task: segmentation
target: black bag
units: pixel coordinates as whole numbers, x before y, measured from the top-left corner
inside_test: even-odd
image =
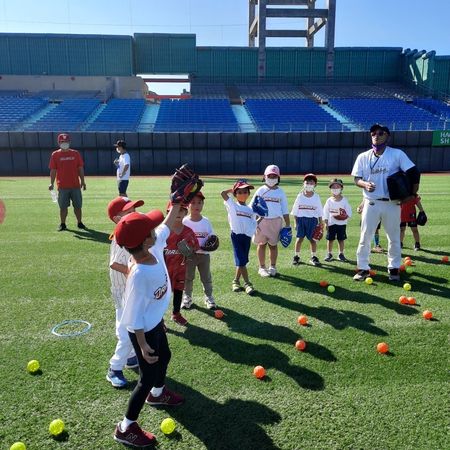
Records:
[[[417,225],[424,226],[427,222],[427,217],[424,211],[420,211],[417,216],[416,221]]]
[[[407,197],[412,195],[412,188],[411,183],[406,173],[402,171],[399,171],[387,177],[387,183],[389,194],[390,200],[402,200]]]

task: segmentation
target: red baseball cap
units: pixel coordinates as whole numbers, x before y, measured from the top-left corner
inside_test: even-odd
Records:
[[[61,143],[66,142],[70,142],[70,136],[66,133],[62,133],[58,135],[57,140],[58,144]]]
[[[310,173],[306,174],[303,178],[303,181],[312,180],[317,184],[318,181],[316,176],[312,173]]]
[[[164,221],[164,216],[162,212],[158,210],[153,210],[146,214],[135,212],[129,214],[123,217],[117,225],[114,233],[117,244],[129,248],[134,248],[143,243],[146,238],[150,236],[151,231]]]
[[[110,219],[114,221],[114,217],[118,215],[121,212],[134,207],[135,208],[144,205],[144,201],[142,200],[131,201],[129,198],[119,196],[112,200],[108,205],[107,211]]]
[[[235,182],[232,189],[233,193],[238,189],[243,189],[247,188],[250,189],[254,189],[254,186],[249,184],[247,181],[248,180],[239,180]]]

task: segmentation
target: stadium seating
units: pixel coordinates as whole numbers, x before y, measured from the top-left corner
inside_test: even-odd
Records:
[[[66,99],[87,98],[99,98],[100,94],[100,91],[96,90],[45,90],[37,93],[36,96],[53,101],[61,101]]]
[[[8,131],[15,130],[20,123],[45,106],[47,103],[43,98],[29,98],[10,95],[0,97],[0,131]]]
[[[106,106],[91,124],[87,126],[86,131],[121,131],[128,132],[136,131],[145,109],[146,104],[144,99],[120,99],[114,98],[108,102]]]
[[[227,89],[223,83],[192,83],[191,88],[191,94],[192,98],[199,99],[227,99],[228,97]]]
[[[450,120],[450,105],[439,100],[431,98],[415,98],[413,102],[416,106],[429,111],[434,114],[445,120]]]
[[[84,123],[100,104],[99,100],[94,98],[67,98],[56,107],[43,116],[35,122],[30,124],[27,128],[27,131],[56,131],[63,130],[68,132],[71,131],[79,131]]]
[[[429,112],[406,103],[397,99],[388,98],[362,99],[349,98],[341,99],[336,99],[329,100],[329,106],[336,111],[342,116],[359,126],[361,130],[366,130],[371,125],[376,122],[381,123],[387,126],[392,130],[423,130],[444,129],[444,122],[436,116]]]
[[[227,99],[213,99],[209,100],[197,99],[189,99],[187,100],[162,100],[158,116],[155,124],[154,131],[157,132],[185,131],[198,132],[204,131],[209,132],[230,131],[239,131],[238,124]]]
[[[279,83],[277,84],[239,84],[236,86],[240,93],[241,99],[280,99],[278,100],[287,99],[303,99],[307,97],[299,90],[299,88],[291,84],[285,83]]]
[[[250,116],[256,124],[259,131],[338,131],[349,130],[346,127],[315,103],[308,99],[286,100],[275,100],[247,99],[245,106]]]

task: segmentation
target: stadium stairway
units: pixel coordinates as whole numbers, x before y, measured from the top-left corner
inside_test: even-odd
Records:
[[[357,126],[350,122],[343,116],[341,115],[336,111],[324,104],[320,104],[319,107],[320,107],[329,114],[335,118],[340,122],[345,125],[352,131],[362,131]]]
[[[106,103],[102,103],[88,118],[85,122],[82,127],[82,131],[84,131],[89,127],[91,123],[93,123],[96,119],[106,107],[107,105]]]
[[[139,125],[137,129],[138,132],[152,132],[157,118],[160,106],[157,104],[147,104],[142,117]]]
[[[56,103],[50,103],[45,106],[45,107],[29,117],[23,122],[19,125],[17,129],[20,130],[22,129],[26,131],[28,127],[29,127],[40,119],[45,115],[57,107],[59,105]]]
[[[240,128],[241,132],[256,132],[257,130],[248,113],[244,106],[240,105],[231,105],[231,108],[235,116]]]

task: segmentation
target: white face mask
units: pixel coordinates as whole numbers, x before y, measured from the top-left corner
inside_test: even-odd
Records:
[[[340,195],[342,191],[342,189],[338,188],[336,189],[331,189],[332,194],[336,196]]]
[[[60,142],[60,148],[63,150],[68,150],[70,147],[70,143],[66,142],[62,142],[61,144]]]
[[[313,192],[315,188],[316,187],[312,184],[310,184],[304,183],[304,190],[307,192]]]
[[[266,178],[265,180],[265,184],[269,187],[273,187],[278,184],[278,178]]]

